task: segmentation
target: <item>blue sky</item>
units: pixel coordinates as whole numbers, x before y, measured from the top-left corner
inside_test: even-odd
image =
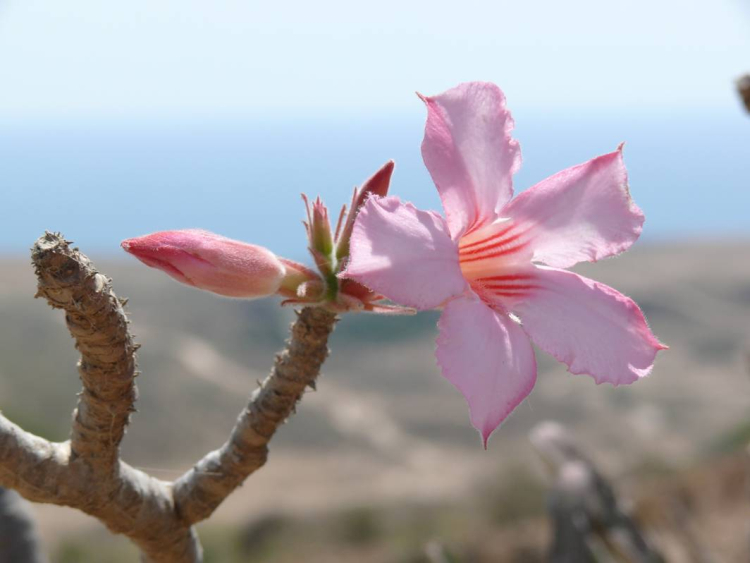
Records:
[[[418,154],[425,112],[414,91],[435,94],[465,80],[490,80],[505,89],[525,159],[515,185],[521,190],[555,172],[611,150],[624,140],[633,196],[647,214],[644,241],[749,236],[750,120],[741,107],[732,81],[750,68],[750,0],[661,0],[473,1],[406,0],[286,2],[179,0],[69,0],[0,0],[0,253],[23,254],[44,229],[60,230],[87,250],[118,254],[121,239],[158,230],[200,226],[299,258],[303,251],[300,192],[323,196],[333,210],[349,199],[350,190],[390,157],[397,161],[393,192],[423,207],[439,208],[438,197]]]
[[[730,82],[750,66],[750,9],[746,0],[639,0],[495,1],[385,0],[366,2],[334,0],[267,2],[248,0],[129,0],[123,3],[94,0],[0,0],[0,119],[204,116],[231,115],[362,114],[404,112],[413,109],[413,91],[436,93],[464,80],[485,79],[501,84],[514,108],[533,107],[545,112],[575,109],[642,112],[651,109],[719,108],[737,104]]]

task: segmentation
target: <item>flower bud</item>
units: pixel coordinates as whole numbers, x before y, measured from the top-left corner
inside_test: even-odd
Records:
[[[327,257],[331,256],[333,249],[333,239],[327,209],[319,197],[312,203],[312,218],[310,226],[311,234],[310,239],[311,247]]]
[[[359,190],[355,190],[348,216],[337,242],[336,257],[341,267],[344,260],[349,254],[349,244],[353,229],[355,220],[360,207],[365,203],[366,199],[372,195],[383,197],[387,195],[391,179],[395,164],[391,159],[369,178],[364,182]]]
[[[305,203],[308,220],[305,224],[308,236],[309,246],[309,250],[313,257],[320,272],[325,276],[330,276],[333,271],[333,266],[332,257],[334,245],[333,237],[329,220],[327,208],[319,197],[310,205],[306,195],[302,193],[302,197]]]
[[[285,267],[273,253],[262,247],[226,238],[204,230],[191,229],[187,230],[165,231],[122,241],[121,247],[147,265],[161,270],[182,283],[228,297],[243,298],[258,298],[276,293],[285,275]]]
[[[386,197],[390,186],[390,183],[395,164],[393,160],[389,160],[384,165],[362,184],[360,191],[360,197],[356,206],[357,209],[365,203],[366,198],[370,195],[376,195],[380,197]]]

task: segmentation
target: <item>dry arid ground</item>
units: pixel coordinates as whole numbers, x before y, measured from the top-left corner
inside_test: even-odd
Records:
[[[483,561],[480,550],[526,538],[539,549],[547,539],[542,512],[544,479],[526,435],[542,419],[556,419],[570,428],[617,486],[648,508],[667,488],[652,483],[681,483],[713,498],[724,498],[710,488],[712,471],[720,472],[726,463],[743,468],[741,453],[724,459],[750,438],[750,242],[643,245],[619,258],[580,268],[580,272],[618,288],[641,304],[654,331],[671,349],[659,356],[653,375],[629,387],[596,386],[590,378],[572,375],[541,352],[539,380],[531,396],[493,436],[488,452],[482,449],[460,394],[439,375],[433,356],[436,314],[430,313],[407,319],[351,315],[340,322],[331,344],[332,353],[316,392],[307,393],[296,414],[272,443],[269,463],[223,506],[203,529],[216,562],[230,559],[220,548],[236,529],[249,542],[269,546],[242,560],[292,561],[295,548],[266,541],[267,536],[298,539],[311,561],[350,560],[355,552],[361,561],[412,561],[406,554],[425,538],[439,536],[460,546],[468,561]],[[206,451],[219,446],[250,393],[265,374],[284,338],[291,312],[279,309],[276,300],[245,302],[221,299],[186,288],[126,258],[117,261],[89,254],[102,272],[112,277],[117,295],[131,298],[128,308],[141,349],[138,410],[123,445],[127,462],[171,479]],[[33,298],[36,283],[27,260],[6,258],[0,262],[0,405],[6,417],[47,438],[65,440],[79,385],[75,369],[76,353],[59,314]],[[58,561],[85,560],[85,545],[123,551],[123,561],[134,559],[125,539],[110,539],[92,519],[59,507],[35,506],[46,547]],[[719,500],[710,505],[723,517],[703,523],[718,529],[708,540],[746,545],[747,514],[740,485],[724,508]],[[741,561],[739,552],[717,547],[718,561]],[[491,560],[503,560],[500,547]]]

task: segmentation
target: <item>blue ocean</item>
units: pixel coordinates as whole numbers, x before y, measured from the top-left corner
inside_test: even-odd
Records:
[[[420,157],[423,117],[418,111],[408,116],[345,116],[190,119],[88,119],[0,123],[0,185],[2,217],[0,224],[0,254],[21,256],[44,230],[61,231],[93,256],[120,255],[119,240],[158,230],[198,227],[269,247],[283,256],[304,257],[303,205],[299,193],[323,197],[333,215],[350,199],[352,189],[390,158],[397,162],[391,192],[424,208],[441,209],[438,198]],[[617,114],[577,111],[564,115],[517,111],[515,137],[521,142],[524,163],[515,180],[519,191],[559,170],[612,150],[624,140],[632,195],[647,216],[643,243],[689,239],[750,238],[750,119],[738,106],[735,111],[714,114],[703,110]]]

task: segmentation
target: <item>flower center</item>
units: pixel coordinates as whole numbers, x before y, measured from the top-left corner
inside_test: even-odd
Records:
[[[533,267],[531,261],[532,254],[530,246],[529,227],[515,222],[509,219],[501,219],[493,223],[469,230],[459,241],[459,262],[463,275],[475,292],[484,298],[510,299],[524,296],[537,286],[533,283]]]

